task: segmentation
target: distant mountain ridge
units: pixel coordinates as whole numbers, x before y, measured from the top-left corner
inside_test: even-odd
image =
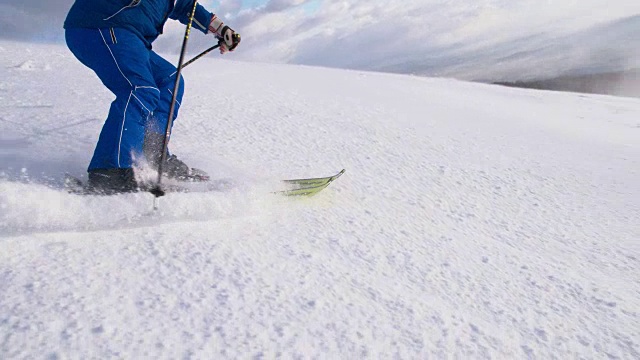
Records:
[[[549,79],[526,81],[504,82],[493,82],[495,84],[513,87],[548,90],[601,94],[634,97],[640,98],[640,67],[632,70],[594,74],[570,76],[563,76]]]
[[[493,43],[477,47],[472,44],[461,44],[433,50],[421,59],[397,62],[373,69],[378,71],[444,77],[521,87],[584,92],[640,97],[640,78],[638,74],[640,67],[640,14],[637,14],[562,35],[547,33],[543,31],[503,42]]]

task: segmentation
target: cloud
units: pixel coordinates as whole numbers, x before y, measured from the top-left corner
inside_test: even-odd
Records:
[[[205,6],[211,11],[215,13],[222,18],[233,18],[242,8],[242,0],[221,0],[217,6]]]
[[[50,14],[54,16],[63,15],[66,13],[73,3],[73,0],[49,0],[45,1],[39,0],[3,0],[2,5],[12,8],[30,12],[33,13]]]
[[[264,9],[268,12],[277,12],[284,11],[293,7],[301,5],[309,0],[269,0]]]
[[[610,66],[634,65],[640,56],[625,49],[625,41],[635,47],[638,42],[639,20],[632,15],[640,14],[640,2],[620,0],[543,1],[535,0],[408,0],[395,2],[380,0],[201,0],[202,4],[222,17],[227,24],[242,34],[243,44],[230,58],[253,61],[279,62],[458,77],[467,79],[494,78],[509,76],[544,76],[556,72],[566,72],[572,68],[594,68],[608,62]],[[0,7],[0,29],[2,36],[28,40],[56,39],[62,37],[62,21],[73,0],[5,0]],[[165,28],[165,33],[154,45],[155,49],[165,52],[178,52],[185,26],[171,21]],[[190,38],[190,50],[193,54],[215,43],[215,38],[199,35]],[[605,34],[613,32],[605,25],[623,21],[630,18],[630,24],[617,27],[620,36],[632,38],[623,41]]]
[[[601,0],[586,0],[581,2],[498,1],[485,0],[452,2],[448,1],[409,0],[401,2],[325,0],[314,15],[292,10],[284,14],[263,14],[242,25],[243,36],[257,40],[242,57],[252,60],[285,62],[360,69],[449,76],[471,79],[511,76],[555,76],[557,71],[568,71],[566,64],[586,68],[596,63],[587,55],[608,45],[611,52],[621,53],[638,41],[627,44],[612,37],[594,43],[579,33],[597,25],[640,12],[640,4],[617,3]]]

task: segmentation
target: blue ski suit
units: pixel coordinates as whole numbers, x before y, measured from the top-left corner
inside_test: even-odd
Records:
[[[152,43],[161,33],[168,18],[187,23],[195,0],[76,0],[68,14],[64,25],[67,46],[79,61],[93,70],[107,88],[116,96],[103,127],[88,170],[116,168],[131,168],[142,158],[145,132],[165,133],[175,81],[176,67],[152,51]],[[193,26],[205,33],[213,15],[198,3]],[[184,79],[181,78],[174,114],[176,118],[181,103],[184,90]]]

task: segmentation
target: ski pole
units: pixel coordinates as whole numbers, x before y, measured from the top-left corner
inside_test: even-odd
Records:
[[[161,157],[158,167],[158,171],[157,184],[149,191],[155,196],[154,201],[154,209],[158,210],[157,198],[165,195],[165,191],[161,188],[163,169],[167,154],[168,144],[173,121],[176,102],[181,78],[181,71],[183,66],[188,40],[192,26],[198,2],[194,0],[194,4],[189,17],[189,21],[186,28],[181,50],[178,67],[177,65],[176,77],[168,119],[165,131],[165,135]]]
[[[212,51],[218,48],[222,45],[223,40],[221,39],[220,39],[217,45],[215,45],[207,49],[196,56],[182,65],[182,68],[184,68]],[[236,33],[233,36],[233,41],[237,44],[233,47],[235,48],[240,41],[240,34]]]
[[[221,44],[219,42],[218,44],[211,47],[201,53],[185,63],[182,67],[183,69],[187,66],[204,56],[210,52],[220,47]]]

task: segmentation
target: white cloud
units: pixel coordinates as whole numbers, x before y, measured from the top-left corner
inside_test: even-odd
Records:
[[[207,7],[213,12],[220,16],[222,19],[228,18],[232,18],[241,10],[242,6],[242,0],[221,0],[218,7]]]
[[[302,5],[309,0],[269,0],[264,9],[268,12],[277,12],[286,10],[296,6]]]
[[[560,56],[564,49],[556,46],[558,53],[550,54],[543,51],[539,53],[559,65],[568,58],[580,66],[588,65],[589,60],[576,54],[587,52],[593,44],[581,37],[583,44],[566,44],[568,34],[578,33],[596,24],[640,13],[640,3],[634,4],[624,1],[613,2],[601,0],[571,1],[542,1],[525,0],[513,1],[487,0],[469,1],[419,0],[398,2],[325,0],[317,12],[311,15],[302,11],[290,10],[286,15],[263,14],[251,18],[251,22],[240,22],[243,34],[249,48],[236,56],[251,60],[285,62],[365,69],[436,74],[469,78],[483,78],[500,77],[502,70],[518,64],[531,76],[555,75],[546,67],[535,75],[520,56],[516,62],[503,59],[520,50],[533,53],[557,42],[572,47],[566,57]],[[470,69],[465,64],[481,64],[482,68]],[[625,44],[614,44],[612,51],[619,51]],[[509,76],[518,75],[518,71],[510,71]],[[541,59],[535,59],[538,66]],[[527,39],[532,41],[528,47]]]
[[[505,76],[543,76],[567,70],[568,65],[582,68],[606,61],[618,64],[623,60],[601,56],[606,49],[623,57],[635,57],[624,49],[625,43],[613,37],[600,36],[597,41],[591,41],[597,34],[590,29],[601,23],[640,14],[640,2],[624,0],[410,0],[402,1],[358,0],[270,0],[249,8],[240,0],[201,1],[204,5],[224,18],[227,23],[243,35],[243,43],[230,58],[255,61],[284,62],[364,69],[455,76],[466,78],[499,78]],[[10,0],[3,10],[4,17],[0,17],[0,28],[4,35],[31,39],[51,31],[52,22],[42,21],[32,26],[17,26],[21,23],[33,24],[34,17],[48,14],[61,25],[61,8],[69,7],[72,0],[49,0],[43,4],[40,0]],[[173,22],[165,26],[165,34],[153,45],[163,51],[178,51],[184,30],[183,25]],[[212,37],[192,36],[190,42],[191,54],[216,42]],[[640,45],[637,36],[626,41],[632,46]],[[622,36],[633,31],[633,25],[623,25],[627,30]],[[594,53],[599,54],[596,60],[592,59]],[[314,5],[312,12],[307,5]],[[10,11],[12,7],[21,11]],[[635,29],[640,31],[640,23]]]

